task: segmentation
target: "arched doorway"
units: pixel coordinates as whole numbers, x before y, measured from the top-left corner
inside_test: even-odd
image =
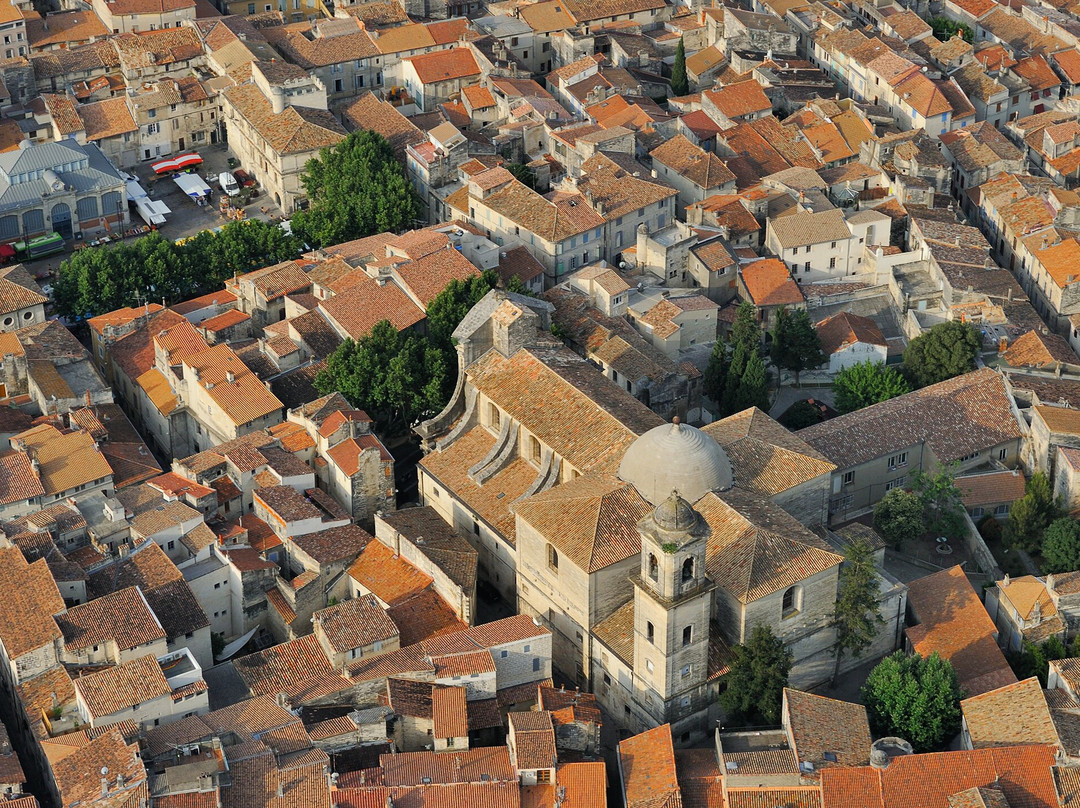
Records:
[[[63,239],[70,239],[72,235],[71,209],[66,203],[60,202],[53,206],[50,213],[52,226],[53,230],[59,234]]]

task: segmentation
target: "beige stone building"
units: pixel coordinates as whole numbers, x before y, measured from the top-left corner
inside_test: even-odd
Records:
[[[457,332],[463,381],[446,411],[420,427],[432,450],[420,463],[420,497],[478,548],[482,576],[506,594],[516,596],[519,610],[552,631],[553,664],[564,677],[590,689],[620,727],[634,731],[670,721],[681,743],[710,738],[719,679],[729,643],[744,642],[755,625],[765,624],[784,640],[796,658],[791,681],[809,686],[832,674],[834,633],[829,625],[842,557],[812,529],[824,522],[833,462],[759,411],[749,410],[700,430],[678,422],[666,423],[583,359],[546,343],[542,329],[547,312],[540,303],[494,294],[475,308]]]
[[[175,152],[201,148],[210,142],[210,134],[217,126],[217,108],[210,100],[201,82],[195,76],[176,78],[162,78],[145,91],[128,96],[129,109],[138,128],[139,159],[147,160]]]
[[[798,431],[797,436],[835,463],[829,498],[830,519],[843,522],[857,514],[866,512],[890,490],[907,485],[914,470],[930,472],[946,464],[955,464],[959,473],[967,473],[987,464],[1015,467],[1019,462],[1023,431],[1019,423],[1020,415],[1001,374],[987,367]]]
[[[185,20],[194,20],[196,16],[196,5],[194,0],[93,0],[92,5],[94,12],[111,33],[134,33],[179,27]]]
[[[333,146],[348,134],[335,117],[327,111],[327,92],[321,82],[298,66],[276,62],[270,63],[254,62],[251,67],[251,80],[226,90],[220,95],[230,145],[245,169],[257,178],[275,204],[288,215],[307,200],[300,179],[307,161],[317,156],[320,148]]]

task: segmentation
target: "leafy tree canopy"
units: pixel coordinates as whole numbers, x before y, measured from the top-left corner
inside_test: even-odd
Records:
[[[939,41],[947,41],[957,34],[960,34],[963,39],[969,43],[974,43],[974,33],[971,27],[965,23],[959,22],[943,16],[930,17],[928,21],[932,29],[933,34]]]
[[[955,483],[955,466],[946,466],[931,474],[916,469],[911,475],[911,488],[918,495],[923,506],[926,529],[942,536],[955,540],[961,539],[965,528],[964,515],[965,511],[961,493]]]
[[[295,258],[300,254],[301,242],[275,225],[256,220],[229,223],[217,232],[205,231],[181,244],[175,244],[155,232],[141,238],[112,245],[85,248],[73,254],[61,263],[55,287],[56,308],[60,315],[72,318],[98,315],[127,306],[137,305],[139,300],[164,301],[169,304],[219,290],[227,279],[234,275]]]
[[[1054,520],[1043,533],[1042,553],[1044,560],[1043,568],[1045,572],[1054,573],[1068,572],[1080,570],[1080,523],[1068,516]]]
[[[1060,503],[1055,499],[1049,478],[1043,472],[1037,472],[1027,481],[1025,495],[1013,504],[1003,530],[1004,541],[1010,546],[1019,548],[1037,554],[1042,546],[1044,530],[1061,514]]]
[[[903,372],[915,387],[924,387],[974,370],[976,357],[981,349],[981,339],[979,333],[969,324],[954,320],[936,325],[910,342],[903,356]]]
[[[730,358],[725,340],[717,339],[713,346],[707,366],[704,373],[703,384],[705,395],[717,402],[721,400],[727,375]]]
[[[301,180],[310,200],[309,210],[296,213],[291,220],[293,231],[315,246],[336,244],[388,231],[399,231],[408,227],[420,214],[421,204],[386,138],[370,130],[357,130],[335,145],[321,149],[320,156],[308,162]]]
[[[747,644],[733,646],[733,662],[724,679],[726,687],[719,697],[720,704],[727,714],[729,725],[757,726],[780,724],[783,690],[786,686],[794,657],[767,625],[758,625],[753,629]]]
[[[943,751],[961,728],[960,702],[963,695],[951,663],[935,653],[926,658],[898,651],[884,659],[872,670],[862,689],[862,700],[867,709],[872,731],[879,736],[899,736],[910,742],[917,752]]]
[[[750,406],[757,406],[768,412],[768,373],[760,352],[762,336],[756,317],[756,311],[753,305],[745,301],[737,308],[736,317],[729,334],[732,351],[730,360],[724,374],[723,390],[718,399],[721,417],[738,412]]]
[[[457,357],[453,345],[452,333],[471,308],[497,284],[498,276],[492,269],[464,281],[452,280],[430,303],[427,310],[428,334],[426,338],[413,333],[399,334],[387,320],[378,323],[370,334],[357,341],[347,340],[327,359],[327,368],[315,378],[315,387],[323,393],[339,390],[354,406],[366,410],[376,422],[377,428],[392,434],[405,432],[420,419],[434,415],[444,407],[453,391],[457,375]]]
[[[821,422],[825,418],[820,408],[806,400],[800,400],[795,402],[779,417],[778,421],[789,430],[796,431]]]
[[[802,309],[791,311],[782,306],[778,311],[772,335],[771,354],[773,363],[779,367],[792,371],[795,375],[797,385],[801,371],[821,366],[826,361],[818,334],[806,311]]]
[[[873,514],[874,525],[891,545],[898,548],[904,539],[915,538],[923,534],[926,530],[923,501],[916,493],[895,487],[885,494],[875,507]]]
[[[846,367],[835,376],[832,387],[836,398],[836,408],[842,414],[854,411],[895,397],[910,392],[910,386],[899,372],[879,362],[866,361]]]
[[[415,333],[402,334],[387,320],[376,323],[370,334],[357,341],[347,340],[328,358],[326,368],[316,376],[315,387],[322,394],[339,391],[355,406],[369,412],[380,432],[392,434],[404,432],[419,419],[437,413],[445,403],[443,392],[450,369],[443,351]]]

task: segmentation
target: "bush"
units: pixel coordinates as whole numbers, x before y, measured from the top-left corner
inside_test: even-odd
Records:
[[[924,533],[926,528],[923,502],[920,497],[912,492],[897,488],[888,492],[875,506],[873,517],[875,527],[894,548],[898,548],[904,539],[917,537]]]
[[[778,419],[781,424],[790,430],[795,431],[820,423],[824,417],[819,407],[812,404],[808,401],[797,401],[788,408]]]
[[[981,536],[988,543],[1002,541],[1002,528],[1000,522],[991,515],[985,515],[978,525],[978,529]]]

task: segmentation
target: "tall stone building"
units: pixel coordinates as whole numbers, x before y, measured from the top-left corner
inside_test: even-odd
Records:
[[[456,397],[442,414],[420,427],[429,451],[420,464],[421,499],[463,534],[478,550],[480,575],[552,632],[552,659],[559,680],[591,690],[616,723],[633,732],[670,722],[678,744],[707,740],[719,714],[715,706],[731,643],[744,643],[755,625],[768,625],[793,653],[792,684],[804,688],[827,680],[833,671],[835,634],[830,624],[842,558],[823,537],[832,462],[757,409],[751,409],[699,429],[677,421],[665,423],[586,360],[552,344],[546,328],[549,304],[494,291],[472,310],[457,332],[461,369]]]

